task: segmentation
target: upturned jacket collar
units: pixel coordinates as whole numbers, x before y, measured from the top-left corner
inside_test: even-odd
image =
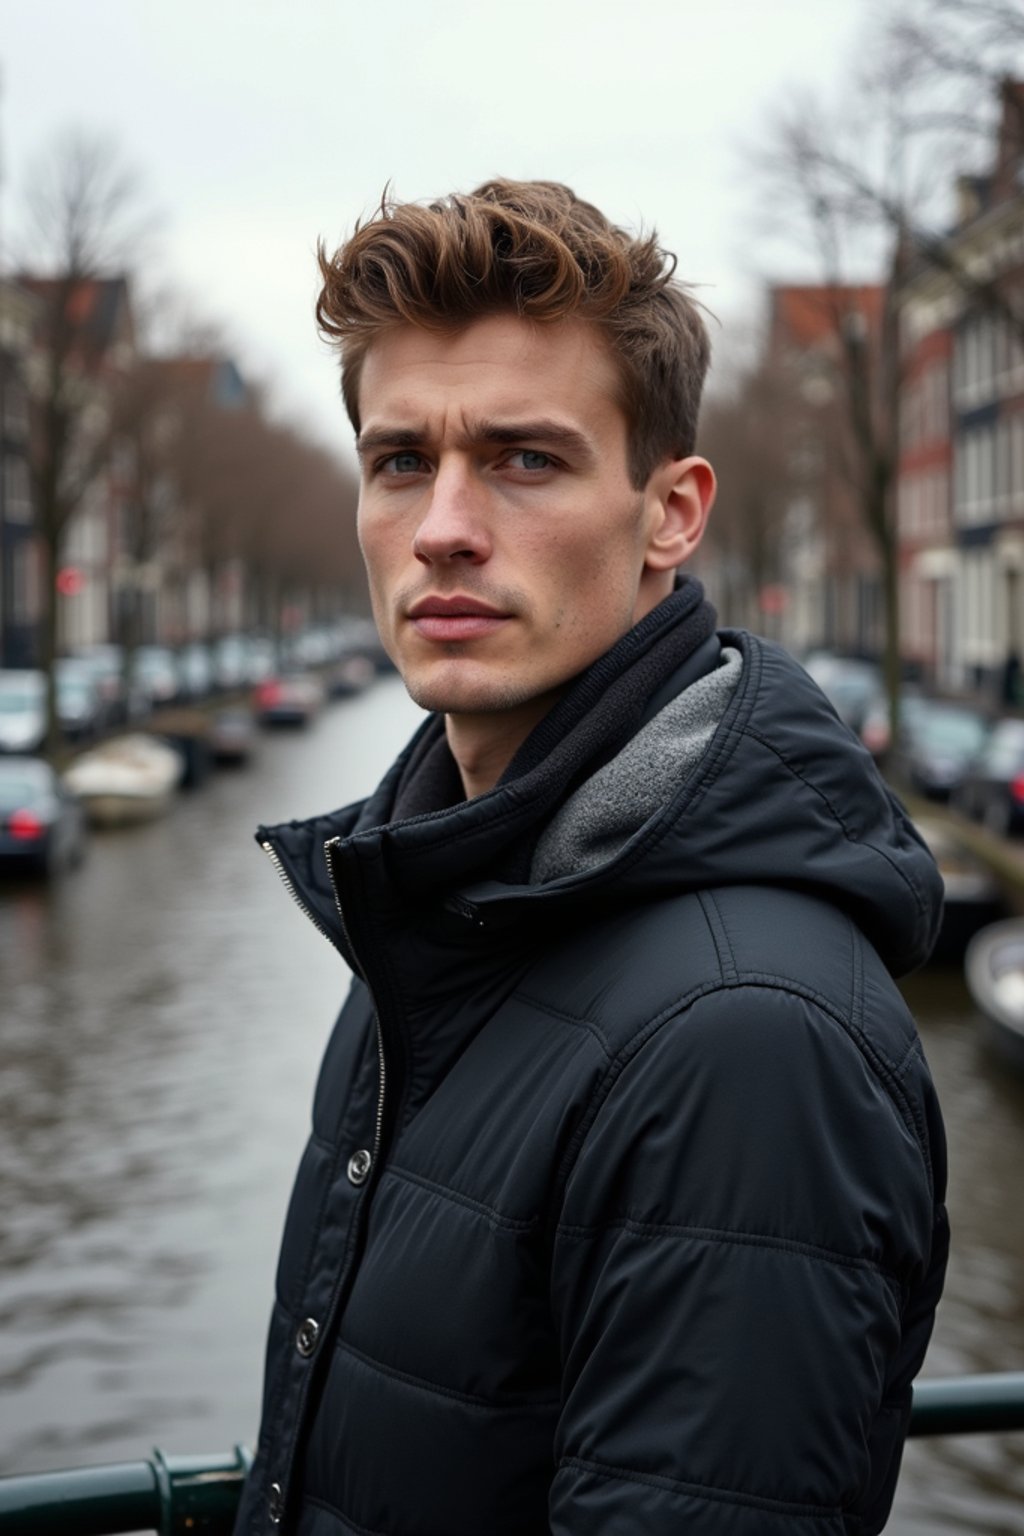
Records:
[[[429,717],[370,798],[327,816],[260,829],[257,835],[303,908],[360,974],[401,943],[403,964],[411,967],[423,937],[422,965],[459,963],[490,948],[486,940],[585,919],[593,911],[726,884],[758,884],[806,889],[847,910],[897,975],[923,962],[931,948],[941,910],[942,882],[929,853],[864,751],[807,675],[781,648],[740,631],[721,634],[744,658],[740,680],[703,758],[665,803],[608,862],[545,884],[530,884],[528,854],[556,807],[638,727],[657,697],[688,682],[687,671],[716,665],[719,647],[696,632],[652,679],[649,657],[705,609],[698,584],[680,589],[587,671],[531,735],[499,784],[485,795],[394,819],[404,786],[445,748],[443,719]],[[629,700],[628,722],[618,705]]]

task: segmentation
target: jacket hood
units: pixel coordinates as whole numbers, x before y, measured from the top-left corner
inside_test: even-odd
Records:
[[[723,643],[740,654],[740,675],[704,750],[663,801],[607,858],[541,883],[530,877],[530,856],[543,830],[587,776],[573,747],[586,714],[565,713],[561,704],[537,729],[546,736],[543,754],[521,749],[520,767],[481,797],[392,820],[399,789],[410,765],[444,751],[442,719],[430,717],[371,798],[330,816],[259,831],[308,914],[352,961],[340,914],[351,900],[409,903],[453,910],[492,930],[573,920],[594,911],[728,885],[782,886],[809,892],[848,912],[896,976],[925,961],[939,926],[943,887],[932,857],[862,745],[840,721],[815,683],[781,647],[741,631],[723,631],[717,640],[696,648],[705,672],[720,663]],[[615,753],[598,747],[590,772],[603,768]],[[635,655],[615,679],[628,692]],[[561,737],[551,728],[556,713],[568,728]]]

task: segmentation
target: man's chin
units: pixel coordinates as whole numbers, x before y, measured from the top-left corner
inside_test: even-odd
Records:
[[[436,676],[424,675],[419,669],[411,668],[402,672],[403,681],[410,698],[422,709],[441,714],[462,715],[500,713],[518,709],[546,690],[502,677]]]

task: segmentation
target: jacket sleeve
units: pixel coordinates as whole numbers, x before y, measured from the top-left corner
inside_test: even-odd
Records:
[[[945,1261],[930,1162],[926,1112],[906,1083],[929,1081],[914,1037],[900,1078],[869,1058],[841,1021],[815,1002],[768,985],[716,991],[662,1024],[609,1078],[569,1176],[554,1246],[553,1303],[562,1347],[563,1389],[550,1508],[552,1536],[727,1533],[740,1536],[878,1531],[888,1514],[909,1410],[911,1382],[926,1345]]]

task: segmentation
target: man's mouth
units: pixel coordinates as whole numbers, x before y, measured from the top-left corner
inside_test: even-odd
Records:
[[[511,615],[475,598],[457,595],[450,597],[426,597],[413,604],[407,615],[419,635],[428,640],[444,642],[477,639],[493,633],[511,620]]]

